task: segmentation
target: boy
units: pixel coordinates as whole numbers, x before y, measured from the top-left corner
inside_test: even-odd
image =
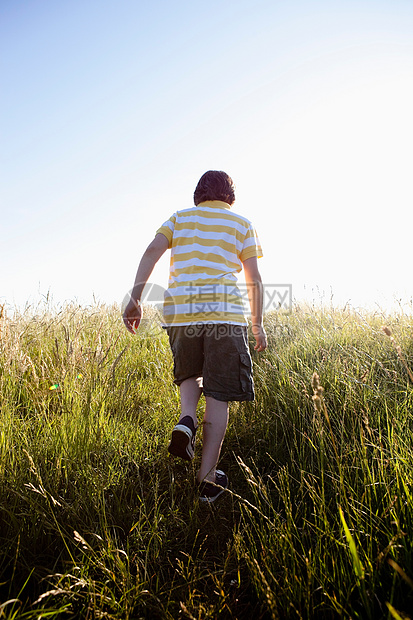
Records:
[[[203,444],[201,465],[197,475],[201,502],[213,502],[228,486],[228,479],[225,473],[216,469],[228,421],[228,401],[253,401],[252,363],[248,348],[247,322],[243,314],[241,293],[236,286],[237,275],[244,267],[252,319],[252,331],[256,342],[255,350],[259,352],[266,348],[267,341],[262,322],[262,283],[256,259],[263,255],[251,221],[230,211],[235,199],[233,180],[223,171],[208,171],[200,179],[194,193],[195,207],[176,212],[157,232],[155,237],[144,253],[138,268],[130,300],[124,311],[123,318],[126,328],[133,334],[139,324],[143,313],[139,299],[156,263],[167,249],[171,249],[171,258],[169,284],[164,303],[164,319],[173,355],[175,383],[180,387],[181,413],[178,423],[174,428],[168,449],[171,454],[190,461],[193,457],[197,424],[196,407],[203,391],[206,402],[203,429]]]

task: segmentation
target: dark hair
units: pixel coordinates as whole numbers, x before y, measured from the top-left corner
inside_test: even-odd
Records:
[[[225,202],[232,206],[235,200],[235,186],[230,176],[224,172],[211,170],[203,174],[196,187],[194,194],[194,203],[197,205],[205,201],[209,201],[217,200]]]

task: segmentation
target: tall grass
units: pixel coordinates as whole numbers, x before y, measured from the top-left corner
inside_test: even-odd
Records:
[[[286,618],[382,618],[413,617],[413,527],[412,383],[408,373],[413,366],[412,321],[410,316],[358,313],[354,311],[297,307],[290,313],[273,313],[265,317],[270,347],[261,355],[253,353],[256,391],[255,403],[232,403],[221,463],[230,478],[230,489],[213,508],[198,505],[195,478],[200,453],[190,465],[168,457],[166,447],[179,410],[179,395],[172,381],[172,363],[167,337],[148,308],[143,328],[133,338],[124,330],[118,307],[67,307],[1,315],[0,386],[1,409],[0,444],[0,618]]]

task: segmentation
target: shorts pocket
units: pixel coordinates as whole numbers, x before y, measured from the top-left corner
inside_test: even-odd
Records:
[[[240,353],[240,379],[241,387],[243,392],[253,392],[252,371],[252,363],[250,355],[247,353]]]

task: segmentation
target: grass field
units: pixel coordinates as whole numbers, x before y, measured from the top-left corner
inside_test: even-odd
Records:
[[[179,410],[179,395],[172,381],[172,362],[166,335],[152,320],[151,309],[141,330],[134,338],[125,331],[118,308],[66,306],[60,309],[43,308],[13,316],[2,311],[0,363],[0,618],[226,619],[315,618],[413,618],[413,518],[412,383],[408,369],[413,366],[413,317],[405,315],[386,315],[296,306],[291,313],[270,313],[265,318],[270,347],[263,354],[253,354],[256,391],[255,403],[233,403],[220,465],[230,477],[230,490],[212,507],[199,506],[195,485],[200,450],[192,464],[169,458],[166,447]]]

